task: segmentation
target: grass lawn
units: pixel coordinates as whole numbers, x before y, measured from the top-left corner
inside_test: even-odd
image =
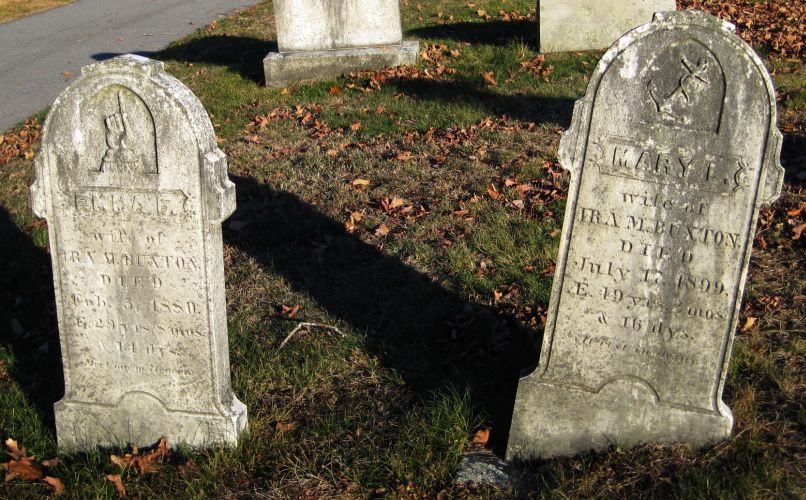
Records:
[[[0,0],[0,23],[9,21],[71,3],[76,0]]]
[[[109,474],[120,474],[128,495],[145,497],[409,497],[512,496],[512,491],[454,486],[451,480],[464,452],[483,447],[472,441],[477,430],[491,429],[487,447],[503,455],[520,369],[535,363],[549,296],[568,179],[556,158],[560,132],[569,126],[574,100],[580,97],[601,52],[537,56],[534,0],[416,1],[401,0],[405,37],[420,40],[423,54],[417,66],[349,76],[311,85],[269,90],[262,86],[262,58],[274,44],[272,8],[268,2],[227,17],[168,47],[157,57],[198,95],[211,116],[238,190],[238,210],[224,225],[226,275],[233,389],[249,409],[251,433],[236,450],[176,451],[153,474],[120,469],[110,461],[110,452],[65,456],[47,472],[63,481],[68,497],[116,497]],[[763,211],[725,398],[737,420],[730,440],[705,448],[651,445],[531,463],[536,497],[805,497],[804,472],[806,368],[804,237],[795,238],[806,204],[803,184],[789,176],[781,201]],[[31,212],[27,188],[33,182],[38,126],[31,122],[1,137],[0,182],[0,439],[12,438],[41,459],[57,456],[52,407],[63,389],[46,227]],[[801,60],[774,58],[769,61],[780,96],[779,125],[785,132],[784,162],[791,169],[804,168],[804,125],[806,114],[806,67]],[[40,497],[52,491],[43,482],[0,482],[0,498]],[[323,323],[346,333],[345,339],[326,328],[301,332],[281,351],[278,345],[300,321]],[[299,306],[293,319],[284,311]]]

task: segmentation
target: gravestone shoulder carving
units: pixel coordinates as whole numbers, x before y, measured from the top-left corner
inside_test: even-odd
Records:
[[[217,147],[213,129],[203,106],[187,87],[165,72],[162,63],[129,54],[84,68],[81,77],[59,96],[47,117],[32,195],[34,212],[48,221],[66,394],[55,406],[58,441],[62,449],[94,449],[97,445],[146,444],[166,434],[172,442],[198,446],[235,443],[246,427],[246,408],[231,392],[224,287],[221,223],[235,208],[234,185],[228,180],[226,158]]]
[[[782,135],[776,128],[775,93],[768,73],[754,51],[735,35],[732,26],[701,12],[658,13],[653,22],[624,35],[604,56],[589,83],[587,95],[575,105],[572,125],[561,140],[560,163],[571,172],[571,182],[548,318],[538,368],[520,380],[508,448],[509,458],[548,457],[616,445],[680,441],[701,444],[728,437],[734,420],[722,396],[760,206],[778,198],[784,174],[779,162]]]

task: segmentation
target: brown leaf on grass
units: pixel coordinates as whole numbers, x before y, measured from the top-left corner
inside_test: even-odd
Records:
[[[297,316],[298,313],[301,308],[300,304],[295,304],[294,306],[290,306],[282,304],[279,312],[279,316],[286,319],[292,319]]]
[[[279,432],[285,432],[290,431],[296,428],[297,424],[294,422],[277,422],[275,426],[275,429]]]
[[[787,215],[790,217],[794,218],[801,217],[806,211],[806,202],[803,202],[796,208],[787,211]]]
[[[381,200],[381,207],[384,212],[389,213],[393,212],[396,209],[405,206],[405,200],[399,197],[395,196],[391,198],[386,198],[386,197]]]
[[[189,474],[189,472],[196,468],[196,464],[192,459],[188,459],[185,463],[177,465],[177,468],[181,475],[185,477]]]
[[[396,155],[396,159],[400,161],[406,161],[410,160],[413,156],[413,153],[409,151],[405,151],[401,152]]]
[[[53,488],[56,495],[60,494],[64,491],[64,487],[59,479],[44,474],[44,468],[54,466],[60,463],[58,459],[45,460],[41,463],[35,462],[35,455],[28,456],[25,448],[19,448],[18,443],[9,437],[5,442],[7,453],[11,458],[5,463],[0,463],[0,468],[6,471],[5,481],[10,481],[17,478],[27,481],[34,481],[41,480]]]
[[[490,184],[487,188],[487,194],[494,200],[498,199],[500,195],[500,193],[497,189],[494,184]]]
[[[388,235],[390,231],[390,229],[383,222],[375,231],[375,235],[384,237]]]
[[[342,91],[342,89],[338,86],[333,86],[329,89],[329,93],[332,95],[337,95],[341,93]]]
[[[478,444],[484,445],[488,442],[490,433],[490,429],[482,429],[477,431],[473,439],[473,443]]]
[[[498,83],[494,77],[494,73],[493,71],[489,71],[489,72],[482,73],[482,76],[485,82],[489,85],[494,86],[498,86]]]
[[[62,494],[64,492],[65,488],[62,482],[57,478],[50,476],[45,476],[42,480],[47,484],[53,488],[55,494],[58,495]]]
[[[744,333],[748,332],[757,322],[758,318],[754,317],[747,317],[745,323],[741,328],[741,332]]]
[[[364,219],[364,215],[360,211],[352,211],[348,219],[345,223],[345,228],[348,233],[353,233],[357,228],[357,223]]]
[[[370,181],[366,179],[363,179],[359,178],[352,181],[351,184],[356,187],[365,187],[369,185]]]
[[[13,459],[18,460],[24,456],[24,449],[20,450],[16,441],[10,438],[8,438],[4,443],[8,450],[7,452]]]
[[[141,454],[139,449],[135,446],[132,446],[132,451],[121,457],[114,455],[110,455],[110,461],[122,469],[130,467],[136,470],[141,474],[156,472],[159,464],[168,456],[170,449],[166,437],[162,437],[156,445],[148,452]]]
[[[802,223],[792,229],[792,239],[795,240],[799,240],[806,229],[806,223]]]
[[[362,128],[362,126],[361,122],[355,122],[350,125],[350,129],[353,131],[357,131]]]
[[[30,459],[34,457],[25,457],[21,460],[10,460],[2,465],[6,472],[5,481],[10,481],[16,478],[20,478],[27,481],[34,481],[43,478],[44,474],[42,468],[35,462]]]
[[[106,479],[114,484],[116,490],[120,498],[127,498],[126,490],[123,484],[122,479],[120,474],[110,474],[106,475]]]

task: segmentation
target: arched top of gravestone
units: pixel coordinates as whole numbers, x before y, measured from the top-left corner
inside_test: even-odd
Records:
[[[227,177],[226,157],[217,147],[214,130],[205,110],[195,95],[181,82],[164,71],[164,63],[129,54],[83,68],[81,76],[58,97],[49,113],[43,129],[43,149],[37,160],[38,181],[32,186],[33,210],[40,216],[52,218],[55,204],[82,189],[118,190],[129,189],[141,192],[180,192],[187,198],[177,214],[190,218],[201,214],[206,224],[216,224],[231,214],[235,205],[234,186]]]
[[[761,177],[757,200],[762,203],[774,202],[780,193],[784,171],[779,162],[782,137],[776,126],[777,114],[773,84],[759,56],[735,34],[734,25],[698,11],[658,12],[652,22],[637,28],[619,39],[605,54],[591,77],[586,95],[576,103],[573,122],[561,141],[560,156],[562,166],[575,174],[586,164],[597,164],[597,127],[606,128],[611,136],[642,137],[646,140],[680,144],[698,142],[708,144],[713,150],[746,152],[751,159],[759,153]],[[738,176],[732,187],[736,189],[753,187],[745,176]],[[752,171],[756,167],[750,164],[741,171]],[[690,185],[682,188],[698,189],[702,186]]]

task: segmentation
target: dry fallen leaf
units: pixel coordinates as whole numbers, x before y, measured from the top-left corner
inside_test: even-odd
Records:
[[[484,81],[489,85],[493,86],[497,86],[498,84],[494,77],[494,72],[490,71],[482,74]]]
[[[53,488],[56,495],[60,494],[64,491],[64,487],[62,483],[58,478],[44,475],[44,468],[54,466],[60,463],[58,459],[45,460],[41,463],[35,462],[35,455],[28,456],[24,447],[20,449],[18,443],[9,437],[5,442],[7,453],[11,457],[6,463],[0,463],[0,468],[6,471],[5,481],[10,481],[17,478],[27,481],[34,481],[41,480]]]
[[[482,429],[477,431],[473,439],[473,443],[484,445],[488,442],[490,433],[490,429]]]
[[[384,237],[388,235],[390,231],[390,230],[386,225],[382,223],[375,231],[375,235]]]
[[[792,229],[792,239],[795,240],[799,240],[803,234],[804,230],[806,230],[806,223],[802,223]]]
[[[329,89],[329,93],[332,95],[337,95],[341,93],[342,91],[342,89],[338,86],[333,86]]]
[[[53,488],[55,495],[59,495],[63,493],[65,489],[63,483],[57,478],[50,476],[45,476],[42,480],[47,484]]]
[[[487,188],[487,192],[490,197],[494,200],[498,199],[500,195],[500,193],[493,184],[490,184]]]
[[[155,447],[151,450],[141,455],[139,450],[136,446],[132,446],[132,452],[126,454],[122,457],[114,455],[110,455],[110,461],[122,469],[130,467],[142,474],[158,471],[158,464],[162,462],[169,453],[170,448],[167,442],[167,438],[162,437]]]
[[[124,486],[122,482],[121,474],[110,474],[106,476],[107,480],[113,483],[118,494],[120,498],[126,498],[126,491]]]
[[[294,422],[278,422],[275,426],[276,430],[280,432],[285,432],[290,431],[296,428],[297,424]]]
[[[351,183],[353,186],[360,187],[368,186],[370,183],[370,181],[366,179],[359,178],[354,180]]]
[[[754,317],[747,317],[745,324],[741,327],[741,332],[744,333],[748,332],[757,322],[758,318]]]
[[[293,306],[288,306],[282,303],[280,311],[280,317],[288,319],[293,319],[298,313],[301,307],[298,303]]]

